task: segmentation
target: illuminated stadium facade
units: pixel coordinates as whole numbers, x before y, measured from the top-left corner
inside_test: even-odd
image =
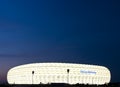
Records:
[[[42,84],[59,83],[76,84],[95,84],[99,85],[106,84],[110,82],[110,78],[111,78],[110,72],[106,67],[94,65],[77,64],[69,63],[35,63],[31,64],[21,65],[13,68],[8,71],[7,78],[9,84]]]

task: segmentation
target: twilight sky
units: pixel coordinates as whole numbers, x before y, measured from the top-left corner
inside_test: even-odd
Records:
[[[120,54],[120,0],[0,0],[0,82],[6,81],[6,75],[8,70],[13,67],[17,65],[29,63],[40,62],[64,62],[79,63],[92,64],[101,65],[105,66],[109,68],[112,74],[112,82],[116,82],[120,81]]]

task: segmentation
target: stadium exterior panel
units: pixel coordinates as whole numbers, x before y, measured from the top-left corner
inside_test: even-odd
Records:
[[[31,63],[33,64],[28,64],[17,66],[9,70],[7,75],[7,79],[9,84],[42,84],[59,83],[76,84],[93,84],[100,85],[109,83],[111,78],[110,72],[107,68],[103,66],[93,65],[80,64],[66,63]]]

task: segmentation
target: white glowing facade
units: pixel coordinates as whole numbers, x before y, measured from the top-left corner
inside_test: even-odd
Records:
[[[78,64],[66,63],[35,63],[31,64],[21,65],[13,68],[8,71],[7,78],[9,84],[43,84],[58,83],[62,83],[75,84],[79,83],[80,84],[95,84],[99,85],[109,83],[111,77],[110,72],[106,67],[93,65]]]

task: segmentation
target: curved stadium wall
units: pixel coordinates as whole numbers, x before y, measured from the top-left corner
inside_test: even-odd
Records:
[[[99,85],[106,84],[110,82],[110,78],[111,78],[110,72],[106,67],[94,65],[77,64],[67,63],[35,63],[31,64],[21,65],[13,68],[8,71],[7,78],[9,84],[42,84],[59,83],[76,84],[95,84]]]

